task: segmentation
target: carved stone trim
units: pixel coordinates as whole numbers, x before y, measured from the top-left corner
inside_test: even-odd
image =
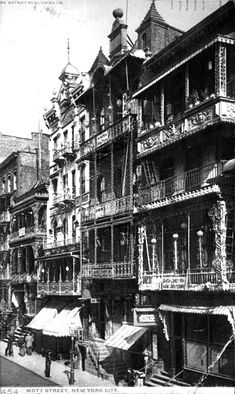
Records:
[[[218,282],[220,282],[223,288],[227,284],[226,267],[226,216],[227,212],[226,205],[225,201],[217,201],[217,203],[212,206],[208,212],[208,214],[211,219],[213,223],[213,228],[215,235],[215,259],[213,263],[214,268],[217,274]]]

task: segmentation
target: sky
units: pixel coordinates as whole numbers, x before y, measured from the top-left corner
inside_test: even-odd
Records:
[[[43,113],[52,106],[51,100],[52,92],[60,87],[59,74],[68,61],[67,46],[68,37],[70,44],[70,61],[81,73],[89,70],[101,46],[106,56],[109,56],[109,37],[114,19],[112,13],[115,8],[120,8],[124,11],[123,19],[128,25],[128,34],[134,42],[137,37],[135,30],[144,18],[153,0],[35,0],[0,0],[0,106],[1,110],[0,121],[0,132],[4,134],[10,134],[22,137],[30,137],[31,132],[38,132],[39,125],[43,132],[48,132],[42,120]],[[182,30],[186,31],[220,6],[225,4],[228,0],[156,0],[155,4],[158,11],[167,23]]]

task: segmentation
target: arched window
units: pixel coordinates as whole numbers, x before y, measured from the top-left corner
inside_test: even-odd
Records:
[[[13,177],[13,190],[17,190],[17,170],[14,170]]]
[[[46,229],[46,206],[44,206],[40,208],[39,213],[39,225],[42,229]]]
[[[8,174],[7,181],[7,192],[10,193],[11,191],[11,174]]]
[[[144,51],[147,47],[147,33],[143,33],[142,38],[141,36],[142,44],[142,48]]]
[[[86,167],[85,165],[82,165],[81,170],[81,194],[87,193],[86,192]]]
[[[98,199],[100,202],[104,202],[105,198],[105,179],[102,175],[98,180],[97,189],[97,195]]]

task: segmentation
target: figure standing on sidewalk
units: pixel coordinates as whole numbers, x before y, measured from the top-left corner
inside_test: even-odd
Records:
[[[27,355],[32,355],[32,348],[33,342],[33,338],[31,334],[32,333],[28,333],[25,338],[26,347],[26,351]]]
[[[5,350],[5,356],[13,356],[13,350],[14,334],[14,328],[11,328],[10,332],[8,334],[8,339],[7,348]]]
[[[45,362],[45,377],[50,377],[50,373],[51,361],[51,352],[49,351],[47,351]]]

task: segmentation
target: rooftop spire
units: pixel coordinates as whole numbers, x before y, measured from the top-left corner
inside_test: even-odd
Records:
[[[151,5],[145,17],[141,23],[141,24],[137,30],[135,31],[139,32],[138,31],[146,22],[151,20],[162,23],[166,24],[165,20],[162,17],[157,10],[155,4],[155,0],[151,0]]]
[[[70,46],[69,37],[67,40],[67,51],[68,59],[68,63],[70,63]]]

